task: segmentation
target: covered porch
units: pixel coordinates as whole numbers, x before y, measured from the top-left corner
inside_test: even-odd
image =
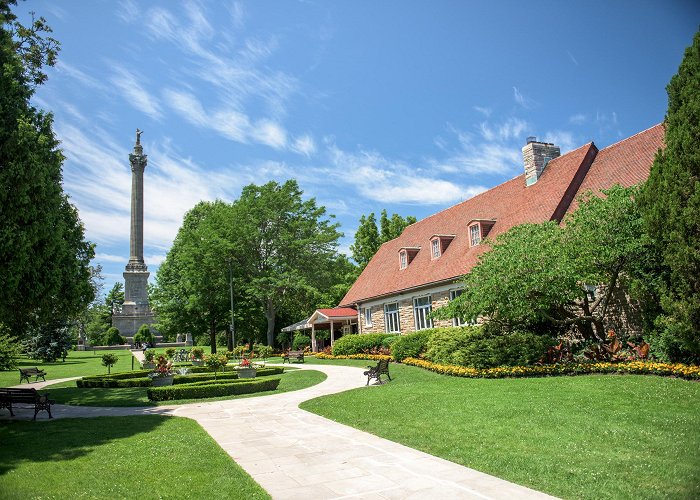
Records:
[[[346,334],[358,333],[358,312],[353,308],[326,308],[315,310],[311,317],[283,328],[282,332],[310,331],[311,343],[312,352],[318,352],[321,346],[323,341],[317,338],[316,331],[329,331],[329,338],[330,346],[333,346],[336,339]]]

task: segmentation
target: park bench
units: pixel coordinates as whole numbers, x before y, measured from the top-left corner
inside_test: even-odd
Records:
[[[29,379],[30,375],[35,377],[35,383],[41,377],[45,381],[46,372],[35,367],[33,368],[19,369],[20,373],[20,385],[26,378],[27,383],[30,383]]]
[[[41,395],[33,388],[28,389],[22,388],[0,388],[0,408],[7,408],[10,412],[10,416],[15,416],[13,410],[13,404],[21,404],[26,403],[34,405],[34,421],[39,411],[44,410],[48,412],[50,418],[52,418],[51,410],[51,406],[56,401],[48,399],[48,394]]]
[[[366,386],[367,384],[368,386],[371,379],[376,379],[378,384],[382,384],[381,375],[384,374],[388,377],[390,381],[392,380],[390,376],[388,368],[389,364],[389,360],[381,359],[375,367],[367,366],[368,370],[363,373],[368,377]]]
[[[287,351],[289,352],[283,354],[282,359],[283,357],[283,365],[285,361],[292,363],[290,362],[293,360],[304,363],[304,351]]]

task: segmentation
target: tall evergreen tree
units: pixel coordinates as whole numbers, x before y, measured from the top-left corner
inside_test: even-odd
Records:
[[[380,222],[378,228],[375,215],[373,212],[366,216],[361,216],[359,226],[355,236],[355,242],[350,247],[353,258],[359,267],[359,272],[364,269],[383,243],[399,237],[403,231],[407,226],[416,222],[416,218],[412,216],[402,217],[394,212],[390,218],[385,208],[380,215]]]
[[[656,321],[656,335],[650,344],[660,347],[662,355],[672,360],[700,361],[700,32],[697,32],[692,45],[686,51],[678,72],[667,86],[669,105],[665,121],[665,149],[658,153],[640,201],[647,229],[656,251],[657,290],[663,311]]]
[[[84,230],[75,208],[62,189],[62,155],[52,129],[52,115],[36,109],[30,102],[36,86],[46,81],[43,65],[54,65],[59,43],[45,34],[52,32],[43,18],[35,19],[29,27],[22,26],[11,11],[12,0],[0,0],[0,139],[0,269],[0,326],[17,336],[25,335],[37,325],[53,324],[73,317],[86,307],[94,296],[89,262],[94,255],[93,246],[84,240]]]

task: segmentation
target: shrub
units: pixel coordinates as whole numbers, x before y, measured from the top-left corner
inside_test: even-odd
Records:
[[[434,329],[428,341],[425,356],[428,360],[439,364],[465,366],[477,368],[488,368],[502,366],[524,366],[533,364],[539,360],[546,351],[552,340],[549,336],[520,331],[508,332],[497,332],[481,326],[460,327]]]
[[[384,347],[390,349],[392,344],[399,339],[400,335],[396,334],[393,334],[389,336],[382,340],[382,347]]]
[[[150,344],[153,342],[153,336],[151,331],[149,325],[143,323],[137,332],[137,335],[140,335],[141,341]]]
[[[144,342],[143,337],[138,331],[134,336],[133,339],[133,343],[136,345],[140,345]]]
[[[198,347],[193,347],[190,352],[191,355],[193,359],[198,360],[202,360],[204,355],[204,351],[202,348]]]
[[[392,358],[396,361],[402,361],[404,358],[411,357],[417,358],[426,351],[428,340],[434,330],[430,329],[399,336],[391,345],[391,352]]]
[[[108,368],[108,375],[111,371],[111,367],[115,365],[118,361],[118,357],[115,354],[109,353],[102,355],[102,359],[101,361],[102,365]]]
[[[260,344],[255,344],[254,349],[255,357],[260,357],[258,358],[266,359],[272,355],[273,350],[271,346]]]
[[[206,365],[209,369],[213,370],[215,374],[215,380],[216,378],[216,374],[219,368],[225,367],[228,362],[228,358],[223,354],[210,354],[204,357],[204,361]]]
[[[168,359],[172,359],[175,355],[176,351],[176,349],[172,347],[168,347],[170,348],[166,348],[165,353]]]
[[[216,376],[210,373],[206,373],[187,375],[176,375],[173,380],[173,384],[183,384],[198,383],[203,381],[224,380],[231,380],[239,378],[236,371],[219,374]],[[284,372],[284,368],[280,367],[269,367],[267,368],[263,368],[257,369],[256,374],[257,377],[262,377],[266,376],[279,375]]]
[[[6,334],[0,334],[0,370],[11,370],[16,368],[16,363],[21,353],[20,345],[14,338]]]
[[[198,384],[185,384],[161,387],[154,387],[149,389],[147,393],[149,399],[153,401],[161,401],[181,399],[195,399],[228,396],[252,393],[275,390],[278,386],[281,380],[279,377],[271,378],[235,380],[228,383]]]
[[[389,337],[396,337],[392,334],[354,334],[350,335],[346,335],[335,341],[332,350],[333,356],[366,353],[377,353],[382,347],[382,342]]]
[[[72,347],[73,338],[69,328],[68,324],[60,320],[55,320],[32,329],[29,338],[25,339],[22,344],[24,350],[28,357],[35,359],[40,359],[46,362],[53,362],[60,358],[65,359],[69,351]]]
[[[292,347],[293,350],[304,350],[304,348],[311,345],[311,339],[309,336],[302,334],[296,334],[293,340]]]
[[[115,327],[110,327],[105,334],[103,338],[104,345],[120,345],[125,343],[124,338],[120,334],[119,330]]]

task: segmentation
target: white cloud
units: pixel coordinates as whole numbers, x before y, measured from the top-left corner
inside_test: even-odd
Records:
[[[515,102],[521,106],[526,109],[531,109],[538,104],[532,99],[524,95],[520,91],[517,87],[513,86],[513,93]]]
[[[134,108],[147,114],[152,118],[157,120],[161,118],[160,106],[156,98],[149,93],[140,83],[143,79],[138,77],[128,70],[122,67],[117,67],[115,73],[110,80],[114,86],[121,90],[123,99],[129,103]]]
[[[95,260],[99,262],[106,262],[125,263],[129,259],[123,255],[115,255],[97,252],[95,258]]]
[[[490,117],[492,113],[492,109],[487,107],[475,106],[473,106],[473,109],[482,114],[487,118],[489,118]]]
[[[312,135],[306,134],[295,138],[293,143],[291,147],[293,151],[294,151],[307,157],[307,158],[313,155],[316,151],[316,145]]]
[[[575,125],[579,125],[584,123],[587,121],[587,117],[585,114],[579,113],[573,115],[569,117],[569,123]]]
[[[557,130],[546,132],[544,136],[543,141],[552,143],[559,147],[562,155],[574,149],[578,145],[575,143],[572,132]]]
[[[62,61],[57,61],[56,68],[58,72],[66,75],[86,87],[99,90],[103,90],[106,88],[104,84],[81,70],[69,64]]]

